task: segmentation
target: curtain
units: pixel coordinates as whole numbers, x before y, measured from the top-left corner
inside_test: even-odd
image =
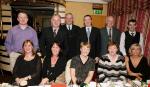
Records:
[[[143,33],[144,41],[144,54],[147,58],[149,62],[150,65],[150,0],[112,0],[112,1],[108,3],[108,15],[111,15],[115,17],[116,22],[115,24],[120,31],[122,31],[122,32],[127,30],[127,24],[128,20],[132,19],[136,19],[137,23],[136,31],[142,32]]]

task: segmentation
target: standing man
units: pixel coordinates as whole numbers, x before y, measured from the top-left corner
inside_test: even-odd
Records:
[[[113,16],[108,16],[106,19],[106,26],[100,30],[100,33],[101,37],[100,35],[101,41],[101,45],[100,43],[101,47],[101,51],[100,49],[101,56],[106,54],[107,52],[107,45],[109,41],[113,41],[117,43],[119,46],[120,41],[120,37],[121,33],[118,29],[114,27],[114,23],[115,23]]]
[[[124,57],[129,56],[129,52],[128,52],[131,45],[135,43],[139,43],[142,49],[142,53],[143,55],[143,50],[144,46],[142,45],[144,45],[143,41],[143,37],[142,33],[138,32],[135,30],[136,26],[136,20],[132,19],[128,21],[128,31],[124,32],[122,32],[120,42],[120,47],[119,45],[120,49],[121,53],[122,51],[123,56],[126,56]]]
[[[67,24],[63,25],[63,29],[65,30],[67,34],[68,48],[67,58],[70,59],[80,53],[79,50],[79,43],[80,45],[79,40],[79,33],[80,27],[77,26],[73,24],[73,17],[72,13],[67,13],[65,17],[65,23]]]
[[[100,58],[100,37],[98,28],[92,26],[92,17],[89,15],[85,15],[83,21],[84,19],[84,27],[81,29],[80,34],[80,42],[89,42],[91,45],[91,47],[89,55],[91,57],[94,59],[98,59],[99,56]]]
[[[61,53],[62,51],[65,56],[66,56],[68,49],[68,45],[66,33],[65,31],[60,24],[61,24],[61,19],[60,15],[54,14],[51,19],[51,26],[46,28],[42,29],[42,31],[40,39],[40,47],[41,51],[44,56],[48,56],[50,55],[50,51],[51,45],[54,43],[52,42],[57,42],[61,44],[62,48]]]
[[[12,71],[17,58],[20,54],[21,53],[23,52],[22,47],[23,42],[26,40],[31,40],[33,43],[35,48],[38,49],[39,45],[38,47],[38,40],[36,31],[31,27],[27,24],[28,20],[28,14],[26,12],[22,11],[21,10],[18,14],[17,21],[18,19],[19,24],[13,27],[11,27],[13,28],[9,30],[5,41],[5,46],[10,58],[10,67],[11,71]]]

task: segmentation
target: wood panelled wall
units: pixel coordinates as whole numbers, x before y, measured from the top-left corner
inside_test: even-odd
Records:
[[[11,30],[12,25],[11,27],[12,20],[11,15],[11,9],[10,5],[7,4],[7,5],[2,4],[1,7],[2,9],[1,20],[2,18],[1,23],[2,21],[1,25],[2,23],[1,27],[2,25],[1,29],[2,27],[1,31],[1,35],[0,39],[1,37],[0,41],[1,39],[0,50],[0,68],[7,71],[10,71],[9,64],[10,61],[7,53],[5,48],[4,43],[1,42],[4,42],[4,38],[6,38],[7,33],[10,28]]]

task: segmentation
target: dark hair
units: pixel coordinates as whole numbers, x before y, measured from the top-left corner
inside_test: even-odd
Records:
[[[29,17],[28,12],[24,10],[20,10],[18,13],[17,18],[19,14],[22,13],[27,15],[27,17]]]
[[[130,22],[132,22],[136,23],[136,20],[134,19],[130,19],[128,22],[128,26]]]
[[[85,15],[84,18],[86,17],[90,17],[91,21],[92,19],[91,15]]]
[[[25,40],[23,43],[22,47],[23,49],[23,56],[25,56],[26,55],[24,49],[24,47],[26,43],[30,43],[31,44],[33,48],[32,51],[32,55],[35,55],[34,45],[32,41],[30,40]]]
[[[54,44],[56,44],[60,49],[59,55],[57,56],[63,56],[62,53],[62,44],[61,46],[60,42],[54,41],[50,46],[50,57],[53,55],[51,49]]]
[[[118,50],[119,48],[117,43],[113,41],[109,41],[107,45],[107,54],[108,52],[108,48],[111,46],[116,46]]]

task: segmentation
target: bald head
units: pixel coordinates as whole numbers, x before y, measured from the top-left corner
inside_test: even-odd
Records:
[[[106,19],[106,27],[111,28],[113,27],[114,23],[114,17],[112,16],[108,16]]]

